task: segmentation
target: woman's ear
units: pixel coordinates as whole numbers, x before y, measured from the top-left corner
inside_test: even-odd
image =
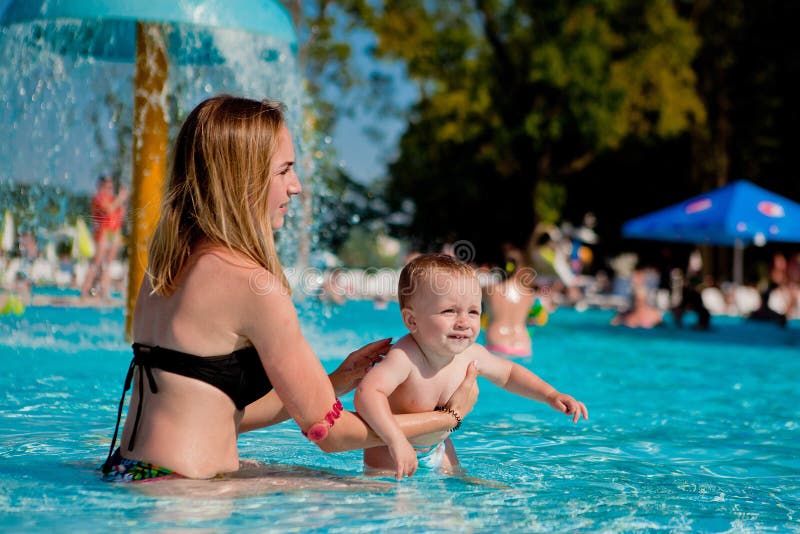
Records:
[[[413,310],[409,308],[402,308],[401,313],[404,324],[409,332],[414,333],[417,328],[416,319]]]

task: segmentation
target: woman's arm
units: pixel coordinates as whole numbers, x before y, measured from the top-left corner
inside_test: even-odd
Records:
[[[439,436],[431,442],[441,441],[447,435],[447,431],[456,424],[454,417],[447,413],[439,411],[407,414],[398,414],[394,416],[403,433],[410,439],[425,435]],[[248,406],[239,427],[239,433],[245,432],[277,424],[290,418],[275,390]],[[463,417],[470,412],[477,399],[478,389],[476,381],[477,371],[473,371],[472,375],[468,374],[447,405]],[[361,434],[357,432],[352,439],[364,440],[363,446],[357,446],[352,448],[367,448],[386,444],[364,423],[365,433]]]
[[[266,395],[245,407],[243,415],[238,427],[238,433],[240,434],[261,428],[268,427],[284,421],[290,418],[282,402],[274,389]]]
[[[254,344],[277,395],[283,403],[285,410],[297,423],[301,430],[306,431],[313,425],[322,421],[333,406],[336,398],[333,387],[323,367],[302,335],[295,309],[289,294],[272,274],[263,269],[257,269],[248,276],[244,288],[238,296],[237,317],[240,324],[236,329]],[[364,448],[381,444],[380,440],[358,416],[350,412],[344,411],[329,432],[327,438],[316,443],[322,450],[329,452]],[[406,423],[411,423],[410,434],[417,435],[445,430],[452,427],[452,417],[448,414],[434,413],[423,422],[419,417]],[[265,399],[264,404],[274,415],[264,420],[278,420],[280,416],[275,398]]]
[[[394,416],[398,424],[409,439],[426,435],[426,442],[434,435],[440,436],[429,443],[433,443],[443,440],[458,422],[451,414],[441,411],[404,414],[398,414]],[[477,380],[479,369],[476,364],[471,364],[467,370],[465,378],[444,406],[453,410],[463,418],[471,412],[477,400],[479,391]],[[353,448],[367,448],[386,445],[368,425],[364,424],[364,435],[358,429],[355,435],[340,437],[344,440],[362,441],[361,445]],[[351,414],[357,417],[359,414]]]
[[[439,437],[432,442],[440,441],[447,435],[447,430],[455,425],[453,416],[444,412],[421,412],[423,413],[403,414],[395,415],[395,419],[403,432],[408,439],[431,434]],[[239,434],[279,423],[291,418],[274,390],[268,394],[247,407],[238,429]],[[463,408],[455,410],[460,414],[469,412],[477,397],[478,390],[474,376],[467,376],[459,389],[465,396],[470,395],[469,399],[465,398],[460,406],[470,405],[470,408]],[[355,440],[363,440],[363,444],[351,448],[367,448],[386,444],[364,423],[364,433],[357,431],[350,436]]]
[[[391,337],[370,343],[351,353],[328,377],[337,396],[343,395],[354,389],[374,364],[381,360],[391,346]],[[255,429],[274,425],[290,418],[275,390],[247,406],[239,426],[239,433],[250,431]]]
[[[433,442],[441,441],[447,435],[447,431],[456,424],[454,417],[442,411],[407,414],[395,414],[395,419],[403,432],[409,439],[425,435],[434,435]],[[273,425],[289,419],[289,414],[274,389],[265,396],[247,406],[238,430],[241,433]],[[463,382],[451,397],[446,406],[454,410],[463,418],[471,411],[476,401],[479,391],[476,380],[478,372],[477,367],[470,366]],[[383,441],[362,421],[364,429],[355,428],[344,440],[362,440],[362,444],[350,448],[365,448],[384,445]]]

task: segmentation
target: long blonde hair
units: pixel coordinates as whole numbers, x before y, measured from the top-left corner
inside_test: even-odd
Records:
[[[175,292],[178,278],[190,255],[192,248],[200,239],[229,248],[269,271],[288,287],[277,253],[269,217],[267,200],[271,179],[269,170],[276,148],[280,128],[284,125],[284,105],[275,101],[259,101],[219,94],[202,102],[190,113],[182,126],[176,141],[172,163],[162,202],[161,216],[149,247],[148,275],[154,294],[166,296]]]

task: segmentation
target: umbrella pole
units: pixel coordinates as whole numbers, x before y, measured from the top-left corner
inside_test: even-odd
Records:
[[[132,319],[137,297],[147,264],[147,243],[153,232],[160,215],[160,204],[165,176],[168,138],[168,127],[166,107],[166,87],[168,75],[168,65],[166,43],[161,27],[155,23],[137,22],[135,75],[134,80],[133,171],[131,197],[132,228],[128,249],[129,268],[125,328],[126,337],[130,340],[132,336]]]
[[[733,280],[736,287],[742,286],[743,276],[743,253],[744,245],[741,239],[736,239],[734,243]]]

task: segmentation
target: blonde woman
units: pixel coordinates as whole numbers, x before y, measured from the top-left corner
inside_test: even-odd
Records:
[[[337,397],[353,389],[372,365],[390,348],[389,340],[374,342],[354,352],[329,376],[302,334],[272,234],[283,226],[291,198],[302,191],[294,169],[294,149],[280,103],[221,95],[202,102],[190,113],[180,131],[162,205],[162,215],[149,248],[149,269],[138,296],[133,322],[134,354],[125,384],[134,388],[119,447],[115,451],[116,431],[103,471],[105,479],[134,481],[168,477],[208,478],[240,468],[236,437],[243,432],[293,418],[306,437],[326,453],[381,445],[380,439],[356,414],[343,410]],[[402,416],[400,424],[408,436],[444,434],[454,426],[454,416],[442,411]],[[472,410],[477,394],[475,371],[470,372],[447,406],[462,417]]]

